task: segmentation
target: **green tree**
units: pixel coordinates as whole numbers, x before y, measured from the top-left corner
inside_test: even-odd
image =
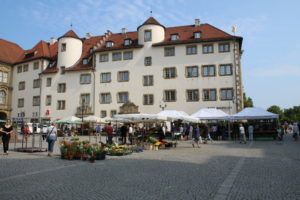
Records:
[[[255,107],[253,106],[253,102],[252,98],[248,97],[247,98],[245,93],[243,93],[244,107],[244,108],[249,107]]]
[[[300,120],[300,106],[295,106],[292,108],[284,109],[284,118],[286,121],[293,122],[299,122]]]
[[[282,109],[278,106],[277,105],[273,105],[271,106],[266,110],[275,114],[278,114],[279,116],[280,121],[283,117],[284,113]]]

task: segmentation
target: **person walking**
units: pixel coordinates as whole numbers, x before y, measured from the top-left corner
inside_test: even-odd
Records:
[[[0,131],[2,134],[2,139],[4,155],[8,155],[7,150],[8,152],[9,147],[9,143],[11,136],[11,135],[13,132],[13,126],[11,124],[11,120],[6,120],[5,126],[1,127]]]
[[[239,133],[240,131],[240,143],[242,143],[246,144],[246,142],[245,129],[243,125],[244,124],[240,124]]]
[[[109,124],[105,127],[105,131],[107,135],[108,139],[107,143],[110,144],[112,144],[113,134],[113,129],[111,125],[111,123],[107,123]]]
[[[253,134],[254,128],[252,124],[251,123],[248,127],[249,141],[253,141]]]
[[[298,140],[299,130],[298,125],[295,121],[295,123],[293,123],[293,137],[296,142]]]
[[[131,146],[133,143],[133,135],[134,131],[133,133],[133,128],[131,124],[130,124],[128,129],[128,133],[130,144]]]
[[[57,139],[57,129],[55,125],[55,123],[50,123],[52,124],[48,127],[47,132],[47,137],[46,141],[48,142],[48,156],[53,156],[54,146]]]
[[[198,125],[195,125],[193,129],[193,133],[192,136],[194,141],[192,144],[193,147],[195,147],[194,143],[196,144],[199,149],[200,147],[199,143],[200,137],[200,129]]]
[[[184,134],[184,129],[183,125],[180,125],[179,131],[180,133],[181,140],[183,140]]]

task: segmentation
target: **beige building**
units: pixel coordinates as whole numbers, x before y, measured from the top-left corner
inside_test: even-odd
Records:
[[[94,115],[104,118],[109,118],[115,114],[121,112],[121,107],[128,104],[135,108],[139,113],[158,113],[162,108],[169,109],[182,110],[191,114],[202,108],[218,108],[228,113],[235,113],[243,108],[241,65],[240,59],[241,55],[242,37],[231,35],[209,24],[201,24],[199,20],[195,20],[195,24],[185,26],[165,27],[151,17],[134,31],[129,33],[124,27],[120,33],[113,33],[109,31],[104,35],[94,36],[87,34],[85,38],[80,38],[71,30],[57,39],[52,38],[49,44],[41,40],[34,48],[24,51],[22,55],[13,65],[13,82],[12,117],[22,117],[29,120],[48,119],[59,119],[73,115],[80,116]]]

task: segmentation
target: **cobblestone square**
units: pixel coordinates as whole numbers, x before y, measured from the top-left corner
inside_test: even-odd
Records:
[[[255,141],[244,145],[237,142],[219,141],[203,145],[199,148],[192,148],[190,141],[180,141],[177,148],[155,151],[146,151],[122,157],[109,157],[105,160],[92,163],[80,161],[73,161],[61,160],[57,151],[57,156],[50,158],[46,157],[46,152],[38,153],[31,153],[10,152],[9,156],[0,155],[0,200],[12,200],[75,199],[107,199],[111,200],[160,199],[169,200],[182,199],[226,199],[230,200],[235,199],[289,199],[293,200],[300,199],[300,192],[299,188],[300,182],[300,156],[299,152],[300,143],[292,140],[290,136],[286,136],[285,141],[281,142],[275,141]]]

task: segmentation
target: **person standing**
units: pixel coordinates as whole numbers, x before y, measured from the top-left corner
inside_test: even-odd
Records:
[[[128,129],[128,133],[130,144],[131,146],[133,143],[133,128],[131,124],[130,124]]]
[[[239,133],[240,131],[240,143],[242,143],[246,144],[246,142],[245,129],[243,125],[244,124],[240,124]]]
[[[112,144],[113,133],[113,129],[111,125],[111,123],[107,123],[109,124],[105,127],[105,129],[108,139],[107,143],[108,141],[108,144]]]
[[[295,141],[299,140],[298,139],[299,131],[298,125],[295,121],[295,123],[293,123],[293,136]]]
[[[48,156],[53,156],[53,154],[55,142],[57,139],[57,130],[55,124],[56,123],[50,123],[52,124],[48,127],[47,132],[47,140],[46,140],[48,143]]]
[[[184,134],[184,129],[182,125],[181,124],[179,129],[181,140],[183,140]]]
[[[253,134],[254,128],[251,123],[248,127],[249,141],[253,141]]]
[[[10,120],[6,120],[5,126],[1,127],[0,132],[2,133],[2,137],[3,147],[4,155],[8,155],[7,150],[8,152],[9,146],[9,142],[11,135],[13,132],[13,125],[12,127],[11,122]]]
[[[193,144],[192,142],[192,146],[194,147],[194,143],[196,144],[199,149],[200,147],[199,143],[200,137],[200,129],[198,125],[195,125],[194,129],[193,130],[193,135],[192,135],[194,142]]]
[[[194,126],[190,125],[189,130],[189,135],[187,137],[187,141],[189,138],[189,136],[192,137],[193,131],[193,127]]]
[[[126,137],[128,130],[126,125],[123,125],[120,129],[121,134],[122,144],[126,144]]]

